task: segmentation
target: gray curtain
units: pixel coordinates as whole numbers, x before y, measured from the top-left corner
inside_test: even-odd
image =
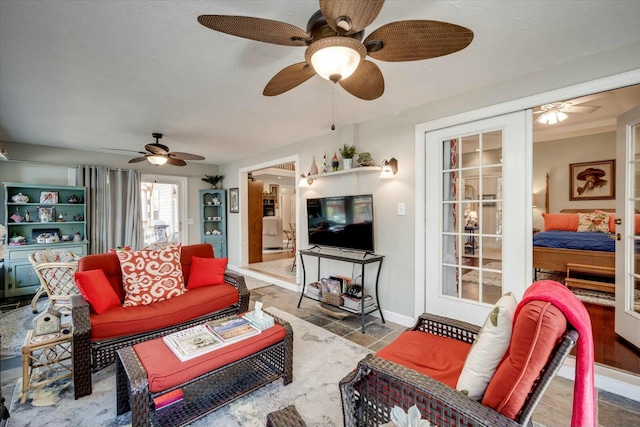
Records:
[[[144,244],[142,222],[142,214],[140,190],[141,186],[141,172],[136,170],[111,169],[103,166],[86,165],[78,167],[78,183],[87,187],[87,200],[88,226],[89,253],[102,253],[119,246],[129,246],[135,250],[141,249]]]

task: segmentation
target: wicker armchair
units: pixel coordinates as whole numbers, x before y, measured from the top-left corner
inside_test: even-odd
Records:
[[[531,425],[531,417],[544,392],[577,341],[578,333],[572,329],[568,329],[554,350],[527,398],[515,421],[451,388],[427,376],[374,355],[368,355],[358,363],[357,369],[349,374],[340,381],[345,427],[366,426],[375,426],[389,422],[391,411],[396,404],[406,410],[415,404],[432,425],[497,426],[520,426]],[[474,342],[480,329],[478,326],[435,315],[423,314],[412,329],[455,339],[470,343]]]
[[[29,255],[29,260],[33,267],[41,284],[41,287],[32,299],[31,306],[33,313],[37,313],[36,303],[40,296],[46,293],[50,302],[50,306],[58,310],[63,314],[71,314],[71,306],[70,297],[73,295],[80,295],[75,283],[74,275],[78,267],[77,256],[70,251],[61,249],[57,250],[48,250],[36,251]]]

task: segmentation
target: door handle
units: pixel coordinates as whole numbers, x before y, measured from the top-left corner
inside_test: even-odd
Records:
[[[621,240],[621,236],[620,233],[615,233],[617,234],[610,234],[607,236],[611,239],[616,240]]]

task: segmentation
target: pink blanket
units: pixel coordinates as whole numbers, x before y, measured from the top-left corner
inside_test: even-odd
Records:
[[[517,318],[518,313],[523,305],[532,300],[539,300],[549,302],[562,311],[567,319],[579,334],[576,350],[576,360],[572,420],[571,425],[583,427],[590,426],[597,426],[596,405],[594,378],[594,351],[592,330],[590,318],[585,307],[570,290],[560,283],[549,280],[537,281],[525,291],[523,299],[518,306],[513,319]]]

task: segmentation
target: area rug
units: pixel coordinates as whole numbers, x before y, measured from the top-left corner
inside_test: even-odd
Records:
[[[0,355],[5,356],[17,356],[21,355],[21,349],[28,329],[33,329],[33,320],[36,315],[32,313],[31,306],[29,305],[12,310],[2,311],[2,316],[0,319]],[[43,298],[38,301],[37,306],[38,311],[41,312],[47,308],[49,302],[47,298]],[[70,321],[67,316],[63,316],[62,323],[66,323]]]
[[[290,323],[294,332],[294,359],[293,382],[285,386],[278,380],[229,404],[190,425],[197,427],[223,426],[228,427],[264,427],[268,413],[294,404],[308,426],[338,426],[343,424],[342,409],[338,381],[355,368],[358,361],[368,354],[369,350],[330,332],[275,308],[266,309]],[[93,394],[74,401],[72,387],[69,380],[62,380],[40,390],[29,392],[27,401],[20,405],[21,378],[17,382],[11,404],[8,427],[83,426],[100,426],[111,427],[131,425],[130,413],[116,417],[115,380],[115,369],[113,365],[93,375]]]
[[[483,285],[494,286],[502,286],[502,273],[496,273],[483,270],[482,279]],[[479,283],[479,270],[472,270],[462,275],[462,279],[464,282]],[[501,270],[501,261],[493,261],[485,264],[483,268],[497,270]]]

